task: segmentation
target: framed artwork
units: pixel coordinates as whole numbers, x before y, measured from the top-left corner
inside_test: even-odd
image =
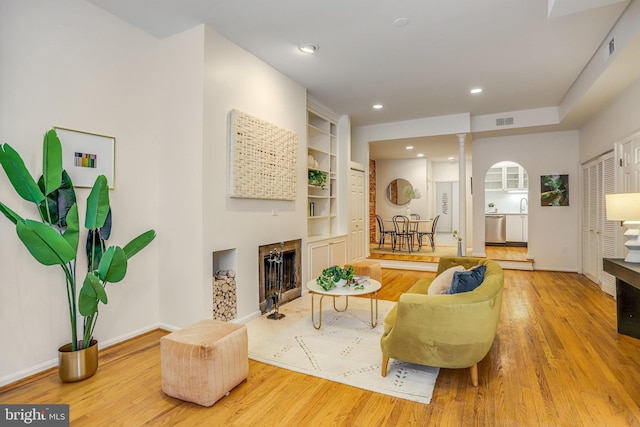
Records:
[[[569,175],[555,174],[557,175],[541,175],[541,206],[569,206]]]
[[[284,129],[263,120],[237,110],[231,110],[228,117],[229,121],[230,191],[230,196],[236,198],[247,198],[281,200],[296,200],[296,188],[297,136],[295,132]]]
[[[99,175],[105,175],[110,189],[115,189],[115,138],[107,136],[63,128],[54,127],[62,146],[63,167],[69,175],[75,187],[91,188]]]

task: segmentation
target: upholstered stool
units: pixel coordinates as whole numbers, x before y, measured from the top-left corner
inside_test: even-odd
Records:
[[[353,266],[354,270],[354,274],[359,275],[367,276],[382,283],[381,267],[379,262],[367,260],[362,260],[349,264]]]
[[[247,329],[246,325],[213,320],[204,320],[162,337],[160,342],[162,386],[163,392],[172,397],[206,406],[211,406],[233,388],[247,378],[249,369]]]

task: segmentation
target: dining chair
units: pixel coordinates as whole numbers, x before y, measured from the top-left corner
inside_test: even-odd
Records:
[[[392,250],[394,253],[397,246],[399,251],[402,251],[403,243],[405,243],[407,247],[408,252],[411,253],[412,251],[414,234],[411,229],[411,225],[408,217],[403,215],[396,215],[393,217],[393,221],[395,233],[395,243],[393,246]]]
[[[418,246],[419,250],[421,249],[422,245],[422,240],[425,235],[429,238],[431,246],[433,253],[435,250],[435,240],[436,228],[437,222],[439,218],[439,215],[434,218],[432,225],[431,231],[420,231],[416,234],[418,234]]]
[[[418,214],[413,213],[409,215],[410,223],[410,229],[413,234],[413,239],[414,243],[417,243],[418,239],[418,235],[420,223],[418,222],[420,219],[420,215]]]
[[[384,225],[384,223],[380,215],[376,215],[376,219],[379,229],[379,244],[378,248],[380,248],[384,246],[386,235],[389,235],[391,238],[392,248],[394,248],[395,244],[395,232],[392,230],[385,230]]]

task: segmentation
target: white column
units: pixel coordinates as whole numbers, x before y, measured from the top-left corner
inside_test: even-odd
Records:
[[[467,243],[466,228],[466,165],[465,142],[467,134],[457,134],[459,142],[459,231],[459,235],[462,239],[462,256],[466,256],[466,247]]]

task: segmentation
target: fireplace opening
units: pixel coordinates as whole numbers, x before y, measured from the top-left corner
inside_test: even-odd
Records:
[[[302,292],[301,275],[301,239],[264,245],[259,247],[259,306],[262,314],[273,311],[278,307],[301,296]]]

